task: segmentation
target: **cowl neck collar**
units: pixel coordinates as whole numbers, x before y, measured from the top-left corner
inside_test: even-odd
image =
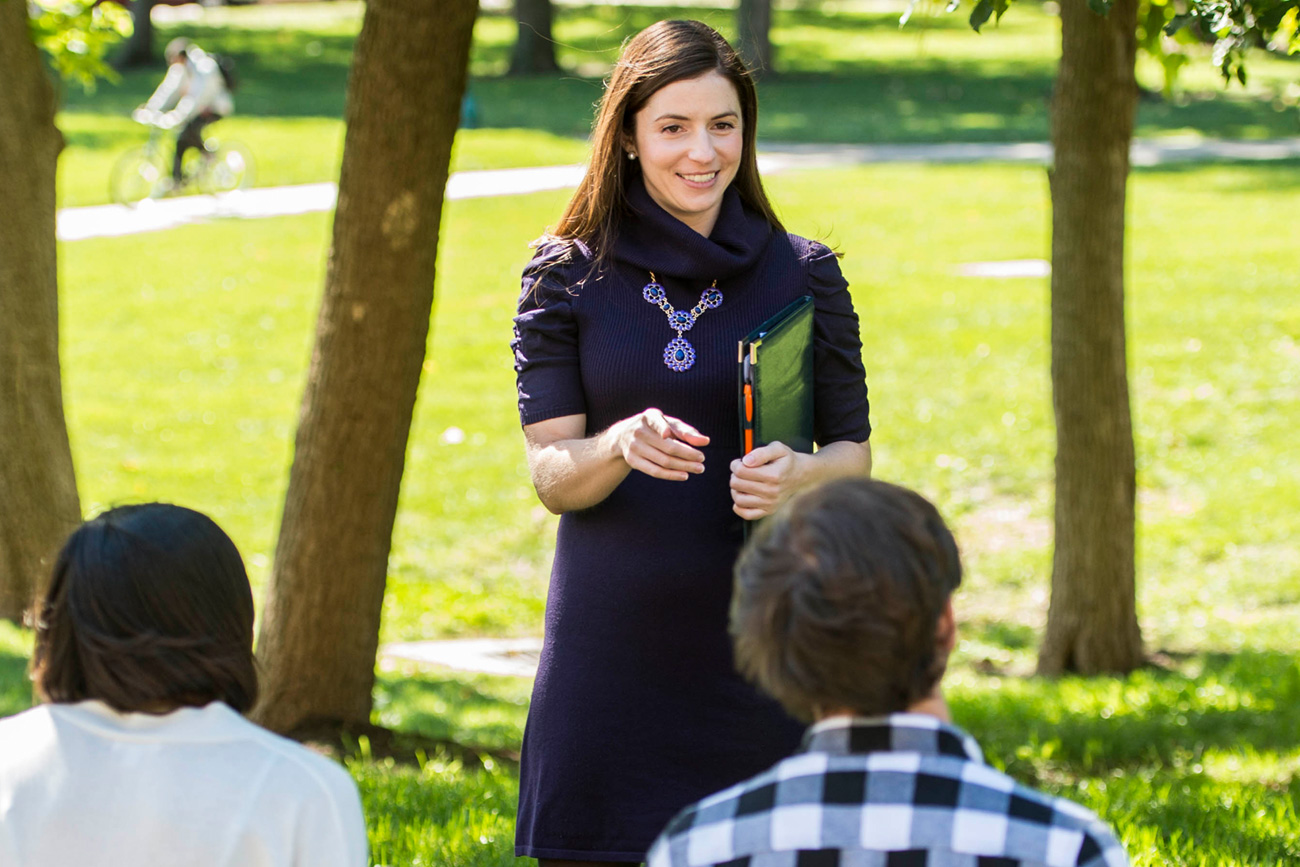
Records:
[[[771,234],[771,227],[763,216],[745,207],[733,185],[725,191],[718,219],[710,236],[706,238],[664,210],[647,192],[641,179],[637,178],[628,188],[628,211],[619,226],[613,249],[613,259],[656,275],[695,280],[727,279],[752,267],[761,255]]]

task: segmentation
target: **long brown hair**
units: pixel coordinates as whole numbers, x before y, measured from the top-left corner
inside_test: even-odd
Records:
[[[645,28],[626,44],[607,83],[595,121],[591,159],[586,172],[555,229],[539,240],[578,240],[591,249],[598,263],[606,258],[613,243],[619,217],[626,210],[628,183],[639,175],[639,165],[625,157],[625,144],[632,138],[635,116],[657,91],[670,84],[716,71],[733,84],[740,100],[743,139],[740,163],[733,184],[745,204],[763,215],[775,230],[784,230],[763,189],[756,160],[757,97],[752,75],[741,58],[720,34],[703,22],[691,20],[664,20]]]

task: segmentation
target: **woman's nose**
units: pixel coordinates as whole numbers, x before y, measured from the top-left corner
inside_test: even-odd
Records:
[[[688,153],[689,158],[699,163],[712,163],[715,151],[712,139],[707,130],[701,130],[692,137],[690,149]]]

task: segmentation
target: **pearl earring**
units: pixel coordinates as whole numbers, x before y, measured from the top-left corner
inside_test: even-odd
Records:
[[[632,161],[636,161],[637,157],[635,153],[629,151],[627,154],[627,158]]]

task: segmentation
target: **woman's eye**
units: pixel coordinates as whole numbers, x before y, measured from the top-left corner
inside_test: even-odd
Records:
[[[721,121],[716,124],[716,129],[726,130],[730,130],[735,129],[735,123],[730,121]]]
[[[664,127],[662,131],[666,133],[672,134],[680,131],[683,128],[679,125],[673,124]]]

